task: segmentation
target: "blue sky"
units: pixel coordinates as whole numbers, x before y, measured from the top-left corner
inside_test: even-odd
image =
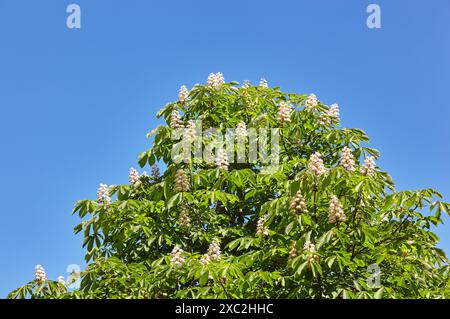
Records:
[[[368,1],[321,0],[307,1],[130,1],[82,0],[74,1],[81,6],[81,30],[71,30],[66,27],[66,8],[70,1],[0,0],[0,136],[2,143],[0,162],[0,297],[32,278],[35,264],[43,264],[50,278],[65,275],[68,264],[83,264],[82,238],[73,234],[73,227],[79,220],[70,214],[76,199],[95,198],[98,184],[102,182],[109,184],[126,183],[129,167],[137,165],[137,154],[151,146],[144,135],[156,125],[155,112],[168,101],[176,99],[179,86],[204,82],[210,72],[223,72],[226,80],[249,80],[255,83],[264,76],[272,86],[281,86],[283,90],[316,94],[324,103],[340,105],[343,126],[363,128],[371,138],[371,145],[381,151],[380,166],[391,173],[399,190],[435,187],[450,201],[450,137],[448,95],[450,80],[450,2],[445,0],[423,1],[373,1],[381,6],[382,29],[370,30],[366,25]],[[447,224],[438,230],[443,248],[450,253],[450,219],[446,218]]]

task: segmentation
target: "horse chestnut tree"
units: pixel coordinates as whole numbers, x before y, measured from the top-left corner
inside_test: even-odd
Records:
[[[178,101],[166,105],[157,115],[165,119],[167,125],[160,125],[148,135],[154,135],[152,148],[139,154],[139,166],[152,166],[150,176],[131,168],[127,185],[100,185],[97,199],[77,201],[74,211],[82,220],[74,232],[84,234],[87,268],[82,272],[80,289],[68,290],[63,280],[48,280],[40,267],[36,279],[10,293],[9,298],[444,298],[450,297],[448,260],[443,250],[437,248],[438,236],[429,228],[442,223],[441,214],[449,212],[449,204],[439,200],[442,196],[435,190],[396,191],[391,177],[377,166],[378,151],[367,146],[368,137],[361,129],[339,128],[339,109],[337,104],[326,106],[312,94],[285,93],[278,88],[270,88],[265,80],[256,86],[234,82],[225,83],[223,74],[210,74],[206,85],[195,85],[190,91],[184,86],[180,89]],[[241,140],[241,154],[248,155],[252,146],[250,132],[278,129],[276,152],[279,159],[278,164],[269,166],[259,160],[236,161],[234,154],[239,151],[237,143],[228,143],[226,153],[219,143],[215,145],[215,156],[199,160],[191,156],[181,161],[173,156],[178,141],[173,134],[175,130],[185,129],[182,138],[205,149],[207,142],[198,132],[199,120],[203,129],[212,128],[225,135],[227,128],[236,128],[232,141]],[[262,144],[263,134],[259,134],[255,141]]]

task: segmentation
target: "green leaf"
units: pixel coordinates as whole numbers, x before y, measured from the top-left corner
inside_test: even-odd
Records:
[[[374,295],[374,298],[377,299],[381,299],[383,295],[384,288],[382,287],[378,289]]]
[[[332,257],[327,258],[327,264],[329,268],[332,268],[332,266],[336,259],[336,256],[332,256]]]
[[[295,224],[295,221],[294,221],[290,223],[289,223],[285,230],[285,233],[288,234],[290,233]]]
[[[167,209],[169,210],[173,208],[175,206],[179,204],[182,200],[182,193],[177,193],[170,198],[167,203]]]
[[[209,276],[209,272],[208,270],[204,270],[201,275],[199,279],[199,283],[202,287],[204,285],[208,282]]]
[[[304,262],[297,268],[296,273],[297,275],[301,275],[301,274],[308,263],[306,260],[305,262]]]
[[[148,158],[148,152],[143,152],[139,154],[138,162],[141,168],[144,167],[147,162]]]

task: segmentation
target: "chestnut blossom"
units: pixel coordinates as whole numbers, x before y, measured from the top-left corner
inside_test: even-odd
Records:
[[[178,97],[179,101],[181,104],[185,104],[188,100],[189,91],[187,89],[185,85],[182,85],[179,91]]]
[[[266,225],[267,218],[266,216],[262,216],[258,219],[257,224],[256,235],[259,236],[263,237],[269,235],[269,229]]]
[[[170,128],[174,129],[183,128],[183,123],[181,119],[180,112],[179,114],[178,110],[173,110],[175,111],[172,111],[170,119]]]
[[[189,120],[187,125],[186,134],[186,140],[191,142],[195,140],[197,132],[196,131],[196,125],[194,121],[193,120]]]
[[[333,195],[331,198],[329,206],[328,219],[328,223],[331,224],[336,224],[334,223],[345,221],[346,217],[346,216],[343,210],[342,205],[340,201],[337,197],[337,196]]]
[[[217,157],[215,159],[215,164],[217,168],[222,169],[228,170],[229,165],[229,161],[228,156],[226,152],[223,148],[219,148],[217,153]]]
[[[307,213],[308,211],[307,206],[303,197],[300,191],[298,191],[295,196],[292,200],[290,204],[290,211],[294,213]]]
[[[221,253],[219,241],[215,240],[209,245],[208,251],[207,253],[211,261],[212,260],[220,260],[221,258]]]
[[[211,260],[208,254],[204,254],[200,259],[200,261],[199,261],[202,266],[205,266],[209,264]]]
[[[318,101],[315,94],[310,94],[307,98],[305,102],[305,109],[309,111],[315,110],[318,105]]]
[[[160,176],[160,172],[158,166],[154,164],[153,166],[152,164],[151,171],[151,175],[154,179],[158,179],[162,176]]]
[[[291,259],[294,258],[298,256],[298,252],[295,246],[293,246],[289,251],[289,257],[287,258]]]
[[[180,214],[179,218],[179,222],[178,222],[180,227],[182,228],[186,228],[190,227],[190,218],[188,212],[184,208]]]
[[[329,109],[324,114],[323,113],[319,119],[320,124],[327,127],[331,125],[332,123],[339,124],[340,120],[339,118],[340,114],[339,112],[339,108],[337,104],[332,104]]]
[[[237,126],[235,131],[236,139],[243,139],[243,138],[248,136],[248,133],[245,122],[241,121],[242,122],[239,122]]]
[[[98,203],[102,203],[107,205],[110,204],[111,200],[109,196],[109,189],[107,185],[102,183],[99,186],[97,193],[97,201]]]
[[[343,148],[342,155],[340,162],[340,165],[347,171],[353,171],[354,169],[355,162],[353,153],[352,153],[351,149],[346,146]]]
[[[140,180],[140,176],[137,170],[132,167],[129,171],[129,183],[132,185],[138,184]]]
[[[222,73],[219,72],[215,74],[214,73],[210,73],[207,80],[207,86],[213,88],[213,89],[217,89],[221,87],[225,82],[224,77]]]
[[[262,78],[259,83],[260,88],[261,87],[268,88],[268,83],[266,79],[264,78]]]
[[[183,250],[177,246],[175,246],[172,251],[171,254],[171,264],[174,266],[180,266],[185,262],[185,258],[182,256]]]
[[[35,268],[34,277],[35,275],[35,280],[41,283],[46,281],[47,280],[47,276],[46,275],[45,270],[42,265],[36,265]]]
[[[310,263],[319,259],[319,257],[316,253],[316,249],[314,244],[309,241],[307,241],[304,243],[303,250],[304,254],[307,261]]]
[[[375,160],[373,156],[369,156],[367,157],[366,157],[363,165],[361,166],[360,171],[362,175],[371,177],[372,176],[374,175],[376,167],[375,162]]]
[[[190,190],[190,186],[187,175],[185,171],[181,169],[180,169],[176,172],[175,177],[175,186],[174,188],[175,192],[187,192]]]
[[[319,152],[315,152],[315,153],[311,155],[308,164],[308,169],[317,176],[319,177],[326,173],[326,169],[321,158],[321,154]]]
[[[287,123],[291,122],[291,115],[292,109],[285,101],[281,101],[279,104],[278,113],[278,121],[281,123]]]

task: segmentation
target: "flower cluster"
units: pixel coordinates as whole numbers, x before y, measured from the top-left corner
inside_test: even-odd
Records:
[[[42,265],[36,265],[35,268],[34,277],[35,275],[35,280],[39,282],[45,282],[47,280],[47,276],[46,275],[45,270]]]
[[[180,112],[179,114],[178,110],[173,110],[171,114],[170,121],[170,128],[175,129],[179,128],[183,128],[183,123],[181,119]]]
[[[186,228],[190,227],[190,218],[188,213],[186,209],[183,209],[180,214],[178,223],[181,228]]]
[[[317,106],[318,105],[318,101],[315,94],[310,94],[307,98],[305,102],[305,109],[309,111],[310,111],[314,110]]]
[[[216,240],[214,240],[209,246],[207,254],[208,255],[210,260],[220,260],[221,258],[221,254],[220,245],[218,241]]]
[[[240,87],[245,88],[249,88],[251,85],[249,80],[244,80],[242,86]]]
[[[311,155],[308,164],[308,169],[315,174],[315,175],[320,177],[321,176],[325,173],[326,173],[326,169],[323,163],[323,161],[319,152],[315,152],[315,153]]]
[[[180,169],[176,172],[175,179],[175,189],[174,187],[175,192],[186,192],[190,190],[190,186],[187,175],[185,171],[181,169]]]
[[[375,164],[375,160],[373,156],[369,156],[368,158],[367,156],[362,167],[361,165],[360,171],[362,175],[371,177],[372,176],[374,175],[376,166]]]
[[[291,120],[291,113],[292,109],[285,101],[281,101],[279,104],[278,113],[278,121],[282,123],[289,123]]]
[[[194,121],[193,120],[189,120],[187,125],[186,136],[186,140],[191,142],[195,140],[196,136],[196,125]]]
[[[188,100],[189,91],[187,89],[185,85],[182,85],[179,91],[178,97],[179,101],[181,104],[185,104]]]
[[[266,79],[264,78],[262,78],[259,83],[260,88],[261,87],[268,88],[268,83]]]
[[[338,104],[335,103],[331,105],[330,108],[327,113],[329,117],[333,118],[333,119],[337,120],[337,123],[339,123],[339,119],[340,113]]]
[[[228,170],[229,165],[229,161],[228,156],[226,152],[223,148],[219,148],[217,153],[217,157],[215,159],[215,163],[217,168],[222,169]]]
[[[257,224],[256,235],[259,236],[265,236],[269,235],[269,229],[266,225],[267,218],[266,216],[262,216],[258,219]]]
[[[139,173],[135,168],[131,167],[129,171],[129,182],[131,185],[135,185],[139,183],[140,181],[140,177]]]
[[[242,96],[245,104],[248,109],[252,109],[256,107],[256,103],[255,103],[250,95],[247,91],[246,91],[242,93]]]
[[[236,128],[235,132],[236,138],[237,140],[241,140],[248,136],[248,134],[245,122],[241,121],[242,122],[239,122]]]
[[[294,213],[306,213],[308,212],[306,203],[305,202],[304,198],[301,193],[302,192],[298,191],[295,196],[292,200],[290,204],[290,211]]]
[[[205,160],[206,164],[210,167],[214,167],[215,165],[216,156],[215,155],[213,151],[212,151],[207,155],[205,155]]]
[[[304,243],[303,250],[305,252],[315,253],[315,245],[309,241],[307,241]]]
[[[177,246],[175,246],[171,252],[171,264],[174,266],[178,266],[182,265],[185,261],[185,258],[182,256],[183,250]]]
[[[221,87],[225,82],[224,77],[222,73],[219,72],[215,74],[214,73],[210,73],[207,80],[207,86],[212,88],[217,89]]]
[[[97,201],[98,203],[102,203],[107,205],[110,204],[111,200],[109,196],[109,189],[107,185],[101,183],[99,186],[97,193]]]
[[[304,242],[303,251],[308,262],[311,263],[312,261],[316,261],[320,258],[319,257],[316,253],[315,245],[309,241]]]
[[[205,266],[209,264],[211,260],[208,254],[204,254],[200,259],[200,261],[199,261],[202,266]]]
[[[353,171],[354,169],[355,162],[353,153],[352,153],[351,149],[345,146],[343,149],[342,154],[341,160],[340,161],[340,165],[347,171]]]
[[[289,251],[289,257],[287,258],[291,259],[294,258],[298,256],[298,252],[295,246],[296,245],[292,246],[290,250]]]
[[[328,111],[321,115],[321,117],[319,119],[319,123],[323,125],[328,127],[329,126],[333,123],[339,124],[339,118],[340,114],[339,112],[339,108],[337,104],[332,104],[329,109]]]
[[[156,180],[160,178],[161,176],[160,177],[160,172],[158,166],[154,164],[153,166],[152,164],[151,171],[151,176]]]
[[[65,285],[65,280],[63,276],[59,276],[57,279],[58,283],[61,283],[59,284]]]
[[[346,217],[342,207],[342,203],[340,201],[337,197],[337,196],[333,195],[330,201],[329,208],[328,219],[328,223],[331,224],[336,224],[334,223],[345,221]]]

